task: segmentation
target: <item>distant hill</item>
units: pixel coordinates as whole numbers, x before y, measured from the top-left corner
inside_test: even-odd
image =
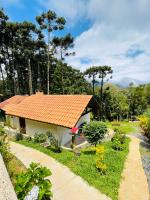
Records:
[[[117,81],[113,81],[113,79],[111,82],[119,86],[119,87],[126,88],[127,87],[132,83],[133,86],[136,86],[141,85],[147,83],[145,82],[137,79],[133,79],[128,77],[125,77]]]

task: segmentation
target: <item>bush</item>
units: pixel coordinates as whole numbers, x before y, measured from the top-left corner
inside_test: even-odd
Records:
[[[107,131],[107,127],[105,123],[103,122],[95,121],[90,122],[89,124],[87,124],[83,127],[83,131],[85,136],[89,142],[90,143],[96,146],[97,144],[101,142],[101,141],[104,137]]]
[[[0,136],[3,136],[5,133],[4,129],[2,129],[4,128],[0,126]]]
[[[118,150],[123,150],[125,147],[126,137],[124,133],[123,135],[123,132],[121,130],[117,129],[115,129],[115,134],[113,138],[111,139],[112,143],[112,148],[115,150],[120,151]]]
[[[15,136],[16,141],[23,140],[23,134],[21,133],[17,133]]]
[[[1,153],[6,164],[7,167],[7,163],[12,159],[12,156],[9,152],[9,145],[7,141],[6,142],[7,135],[5,132],[4,134],[0,136],[0,153]]]
[[[107,166],[104,162],[104,153],[105,151],[104,146],[98,146],[100,147],[96,147],[96,152],[97,156],[96,161],[96,167],[100,172],[102,174],[106,174]]]
[[[101,158],[97,158],[96,163],[96,167],[100,172],[102,175],[105,174],[106,174],[107,166],[105,163],[103,163]]]
[[[51,171],[45,167],[43,167],[36,163],[31,163],[29,169],[28,167],[27,172],[21,173],[21,174],[17,176],[16,181],[15,190],[17,194],[18,199],[22,200],[22,199],[26,198],[25,197],[31,190],[34,186],[38,186],[39,187],[39,191],[38,200],[48,200],[52,196],[51,187],[52,186],[50,180],[49,180],[45,178],[51,175]]]
[[[42,133],[40,134],[35,134],[34,138],[34,142],[37,143],[43,143],[47,141],[47,139],[48,139],[46,134]]]
[[[28,136],[29,137],[25,137],[23,138],[27,141],[32,141],[32,137]]]
[[[53,149],[54,147],[55,152],[59,153],[62,152],[61,145],[61,141],[60,141],[54,137],[54,135],[50,132],[45,133],[47,134],[48,139],[50,143],[50,145]]]
[[[140,121],[140,126],[143,131],[144,135],[148,137],[149,141],[150,139],[150,118],[149,114],[144,114],[146,115],[143,115],[138,118]]]

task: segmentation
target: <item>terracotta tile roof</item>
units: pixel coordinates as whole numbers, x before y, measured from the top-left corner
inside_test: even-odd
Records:
[[[38,121],[45,122],[62,126],[70,128],[74,127],[92,97],[91,95],[47,95],[35,94],[37,95],[32,95],[26,98],[20,103],[18,105],[14,105],[10,104],[4,107],[5,112],[6,110],[6,114],[8,114]]]
[[[9,104],[14,104],[12,105],[18,104],[28,96],[22,96],[24,95],[20,96],[22,95],[16,95],[0,103],[0,109],[4,108],[5,106]]]

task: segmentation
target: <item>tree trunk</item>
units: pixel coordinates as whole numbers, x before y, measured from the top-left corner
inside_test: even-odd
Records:
[[[49,54],[50,48],[49,49],[50,41],[50,33],[48,30],[48,53],[47,51],[48,55],[48,59],[47,72],[47,93],[49,96],[49,90],[50,86],[49,82],[49,78],[50,64],[50,58]],[[50,25],[49,24],[49,26],[50,26]],[[48,28],[49,30],[49,27]]]
[[[3,86],[3,94],[5,94],[5,89],[6,89],[5,85],[5,81],[2,67],[0,64],[0,71],[2,76]]]
[[[40,66],[38,61],[38,71],[37,84],[37,88],[39,92],[41,89],[41,84],[40,71]]]
[[[15,75],[15,71],[14,62],[13,49],[12,51],[12,61],[13,75],[13,80],[14,90],[14,94],[15,96],[17,92],[16,91],[16,86]]]
[[[103,84],[104,80],[102,79],[104,79],[103,74],[102,72],[101,86],[100,90],[101,104],[101,108],[100,119],[102,120],[103,106]]]
[[[95,94],[94,87],[94,76],[93,74],[92,86],[93,92],[93,96]]]
[[[61,75],[62,89],[62,94],[64,94],[64,82],[63,71],[63,67],[62,63],[63,59],[62,52],[62,48],[61,50]]]
[[[29,94],[32,95],[33,94],[32,83],[32,75],[31,66],[30,59],[28,59],[28,69],[29,83]]]
[[[16,93],[19,94],[20,94],[19,79],[19,75],[18,68],[17,69],[17,76],[16,89]]]

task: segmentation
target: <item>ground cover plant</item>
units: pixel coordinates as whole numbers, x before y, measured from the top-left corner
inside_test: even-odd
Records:
[[[30,147],[34,148],[54,158],[61,163],[62,163],[67,166],[76,174],[80,176],[85,180],[91,185],[95,187],[102,192],[109,196],[114,200],[118,200],[118,191],[121,178],[121,175],[126,157],[128,153],[128,150],[129,140],[127,137],[125,144],[125,148],[121,151],[117,151],[112,148],[112,143],[111,141],[103,143],[102,145],[104,146],[105,152],[104,154],[105,158],[105,163],[108,168],[106,173],[102,175],[96,167],[96,160],[97,156],[93,147],[89,147],[85,149],[82,151],[80,156],[75,156],[75,154],[74,153],[70,151],[64,150],[60,153],[57,153],[51,150],[31,141],[22,140],[17,143],[19,143],[24,145]],[[89,149],[92,148],[92,150]]]

